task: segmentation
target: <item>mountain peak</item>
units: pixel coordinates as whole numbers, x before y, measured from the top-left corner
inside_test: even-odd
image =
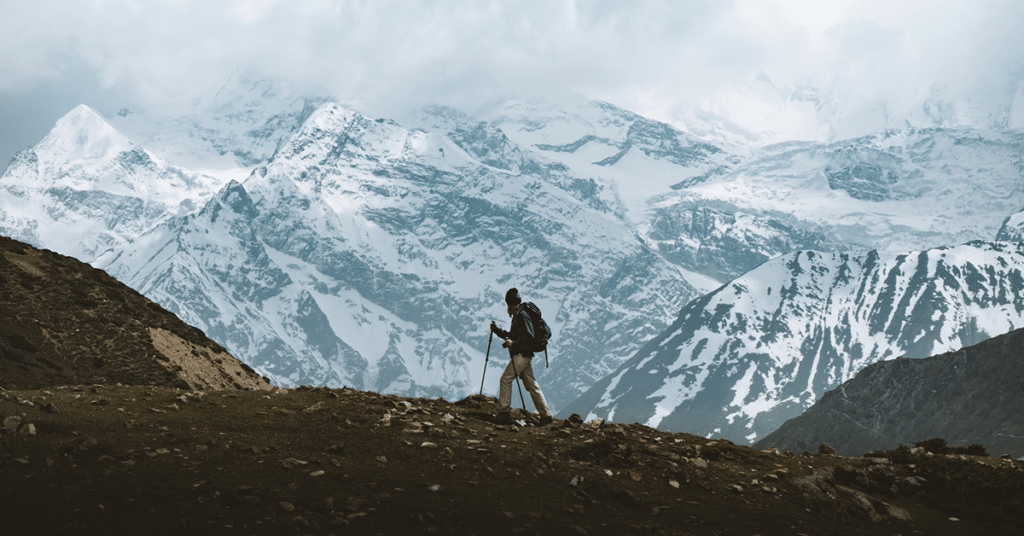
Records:
[[[36,148],[36,152],[54,159],[70,163],[83,160],[104,160],[133,149],[135,145],[113,127],[95,110],[84,104],[80,104],[60,119]]]

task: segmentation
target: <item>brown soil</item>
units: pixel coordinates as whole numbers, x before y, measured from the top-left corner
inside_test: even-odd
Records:
[[[742,535],[898,534],[959,535],[1016,533],[1024,520],[1024,463],[1005,459],[890,451],[888,459],[770,453],[686,434],[666,434],[643,426],[558,421],[542,428],[530,419],[499,425],[494,399],[475,396],[455,403],[321,388],[199,392],[148,386],[80,386],[0,393],[0,519],[5,533],[126,534],[643,534]]]

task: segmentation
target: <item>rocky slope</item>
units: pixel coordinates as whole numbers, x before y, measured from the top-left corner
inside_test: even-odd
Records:
[[[922,358],[967,346],[1024,325],[1024,243],[978,242],[956,247],[922,251],[910,254],[801,252],[774,259],[685,307],[671,327],[656,337],[614,373],[602,379],[562,412],[626,422],[640,422],[669,431],[685,430],[707,437],[724,437],[737,442],[754,442],[812,405],[816,400],[872,363],[899,357]]]
[[[1024,367],[1021,358],[1024,347],[1024,331],[1019,329],[966,348],[922,359],[900,359],[878,362],[863,369],[854,377],[826,393],[800,416],[790,420],[754,445],[758,449],[774,448],[797,451],[815,449],[824,441],[842,455],[858,455],[875,450],[891,449],[936,437],[944,438],[953,446],[983,445],[990,453],[1024,457]]]
[[[346,534],[523,534],[640,535],[805,534],[868,535],[885,534],[974,535],[1015,533],[1024,519],[1024,464],[1017,460],[972,456],[887,453],[872,459],[766,451],[682,433],[668,433],[637,425],[584,423],[576,416],[541,428],[527,419],[511,424],[495,423],[495,399],[475,396],[452,403],[439,399],[412,399],[344,389],[201,391],[157,387],[71,386],[0,392],[0,507],[5,531],[18,534]]]
[[[265,379],[227,353],[223,348],[155,303],[117,281],[104,272],[74,259],[45,250],[40,250],[6,237],[0,237],[0,350],[0,387],[11,389],[37,389],[51,386],[88,383],[173,386],[189,389],[266,389],[270,387]]]

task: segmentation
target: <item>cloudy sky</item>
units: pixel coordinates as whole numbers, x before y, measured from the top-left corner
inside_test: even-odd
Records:
[[[754,131],[773,130],[798,138],[815,129],[796,113],[750,88],[759,74],[780,88],[814,87],[842,108],[849,119],[864,110],[907,113],[937,91],[997,109],[1008,107],[1024,73],[1024,2],[1013,0],[838,0],[822,1],[718,0],[506,0],[321,0],[0,0],[0,169],[15,151],[35,145],[61,115],[82,102],[109,116],[121,108],[181,102],[210,91],[240,69],[253,67],[270,76],[325,86],[341,99],[365,106],[367,114],[384,115],[426,102],[454,104],[463,108],[481,107],[502,98],[548,96],[569,92],[607,101],[679,125],[697,108],[720,113]]]

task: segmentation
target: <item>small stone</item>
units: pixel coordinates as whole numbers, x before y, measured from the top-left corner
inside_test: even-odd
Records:
[[[318,470],[310,473],[309,476],[313,477],[317,477],[321,476],[325,474],[325,470]]]
[[[288,458],[282,461],[282,465],[287,468],[293,468],[299,466],[304,466],[308,464],[308,462],[294,458]]]
[[[633,481],[638,482],[641,480],[641,475],[638,473],[634,471],[630,471],[629,470],[628,475]]]
[[[308,413],[310,413],[315,412],[320,410],[324,407],[324,403],[325,402],[321,401],[309,407],[304,409],[303,412]]]
[[[430,442],[423,442],[420,446],[423,448],[437,448],[438,445],[434,443]]]
[[[675,480],[669,480],[669,485],[674,488],[678,489],[680,486],[679,482]]]
[[[278,503],[279,508],[284,511],[287,512],[291,512],[295,510],[295,506],[291,503],[282,501]]]
[[[387,463],[388,461],[389,460],[385,457],[387,456],[376,456],[376,460],[382,463]]]
[[[17,416],[10,416],[5,418],[3,422],[3,427],[6,432],[12,434],[16,433],[22,422],[21,417]]]
[[[706,469],[708,465],[707,461],[702,458],[692,458],[688,460],[690,463],[699,468]]]
[[[430,486],[429,485],[428,490],[432,492],[438,492],[442,490],[443,489],[441,485],[439,484],[434,484]]]
[[[729,487],[735,492],[738,493],[742,493],[744,489],[742,485],[736,484]]]
[[[820,455],[838,455],[835,449],[826,443],[822,442],[820,445],[818,451]]]
[[[21,427],[19,432],[21,435],[34,436],[36,435],[36,428],[33,423],[28,423]]]

